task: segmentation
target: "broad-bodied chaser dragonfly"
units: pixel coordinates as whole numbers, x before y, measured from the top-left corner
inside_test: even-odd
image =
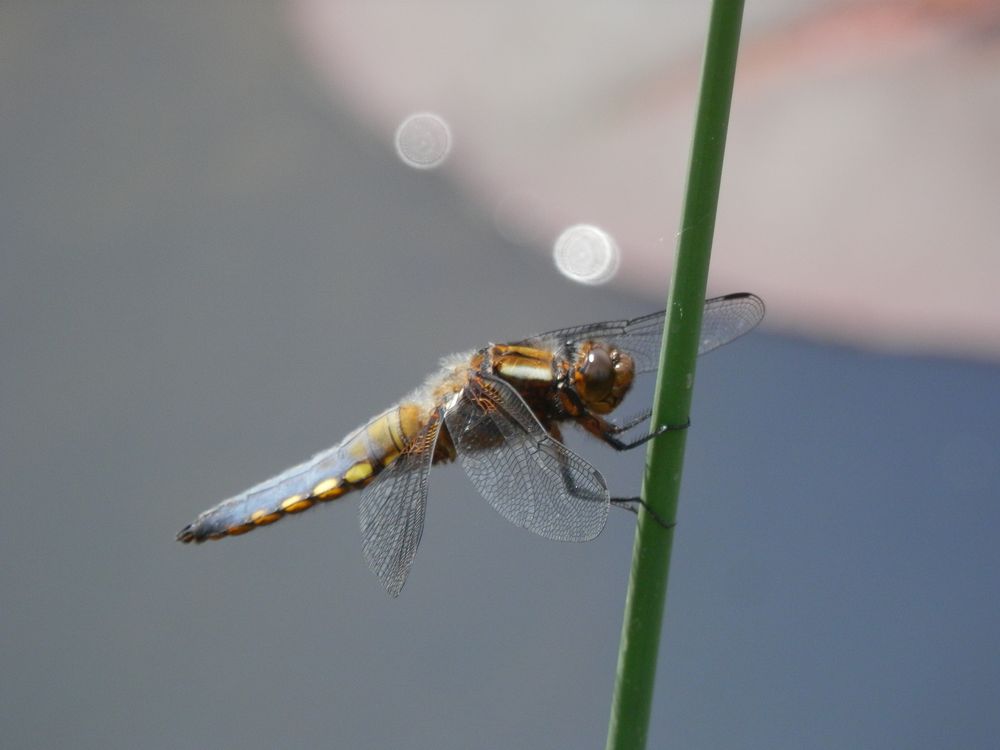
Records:
[[[344,438],[338,445],[203,512],[177,535],[181,542],[196,542],[238,535],[361,488],[360,520],[365,558],[391,596],[400,594],[422,534],[431,465],[458,459],[480,493],[507,521],[547,538],[564,541],[590,541],[604,529],[612,498],[602,474],[563,444],[559,424],[572,421],[616,450],[630,449],[663,432],[665,426],[629,443],[617,436],[647,421],[650,411],[619,425],[606,419],[630,390],[635,375],[657,369],[664,311],[629,320],[599,323],[562,329],[445,358],[424,385]],[[765,315],[762,299],[742,292],[713,299],[705,304],[699,354],[716,349],[753,329]]]

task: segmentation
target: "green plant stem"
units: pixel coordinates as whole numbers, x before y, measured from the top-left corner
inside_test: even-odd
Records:
[[[671,283],[653,414],[653,425],[682,425],[688,420],[713,236],[744,0],[713,0],[674,274]],[[627,595],[607,745],[607,750],[641,750],[646,744],[674,530],[665,528],[642,508],[639,515]],[[668,523],[675,522],[685,446],[685,430],[677,430],[650,441],[642,493],[644,500]]]

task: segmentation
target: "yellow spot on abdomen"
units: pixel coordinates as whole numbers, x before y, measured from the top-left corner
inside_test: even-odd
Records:
[[[246,523],[238,526],[230,527],[227,531],[228,535],[235,536],[244,534],[248,532],[254,528],[254,523]]]
[[[401,439],[399,442],[401,448],[413,440],[417,435],[421,429],[422,423],[421,417],[424,410],[415,404],[405,404],[400,406],[398,411],[400,435]]]
[[[276,521],[281,517],[282,513],[280,512],[274,512],[268,513],[268,510],[260,509],[251,514],[251,519],[257,526],[267,525]]]
[[[371,476],[373,472],[373,468],[371,463],[367,461],[363,461],[354,465],[345,473],[344,478],[348,483],[355,484],[361,482]]]
[[[393,452],[397,452],[404,447],[403,443],[398,441],[396,428],[397,424],[398,412],[390,412],[368,424],[367,430],[367,438],[371,451],[371,455],[384,456]]]
[[[296,494],[285,499],[280,506],[281,510],[287,513],[295,513],[303,511],[307,509],[313,505],[313,501],[305,498],[301,494]]]
[[[312,495],[320,499],[330,499],[338,496],[344,492],[341,486],[341,479],[334,477],[319,482],[312,490]]]

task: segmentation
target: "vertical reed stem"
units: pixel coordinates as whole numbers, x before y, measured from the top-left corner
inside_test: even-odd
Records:
[[[713,236],[744,0],[714,0],[711,13],[679,241],[667,307],[668,312],[653,410],[653,425],[681,425],[688,420]],[[606,750],[642,750],[646,744],[674,530],[664,528],[643,508],[638,516]],[[669,524],[676,518],[685,444],[685,430],[670,432],[649,442],[642,494],[645,501]]]

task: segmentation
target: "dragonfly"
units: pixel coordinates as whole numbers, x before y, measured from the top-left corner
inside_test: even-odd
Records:
[[[476,489],[506,520],[543,537],[561,541],[588,541],[601,534],[614,500],[601,473],[564,444],[560,425],[574,424],[618,451],[634,448],[672,428],[664,425],[630,442],[622,436],[650,419],[651,409],[619,424],[608,418],[629,393],[636,375],[657,369],[665,310],[633,319],[579,325],[446,357],[423,385],[346,436],[339,444],[205,511],[176,535],[180,542],[201,542],[239,535],[360,490],[359,514],[365,559],[390,596],[398,596],[406,580],[423,531],[431,466],[458,459]],[[764,302],[752,293],[736,293],[706,301],[698,354],[709,352],[751,331],[764,317]]]

